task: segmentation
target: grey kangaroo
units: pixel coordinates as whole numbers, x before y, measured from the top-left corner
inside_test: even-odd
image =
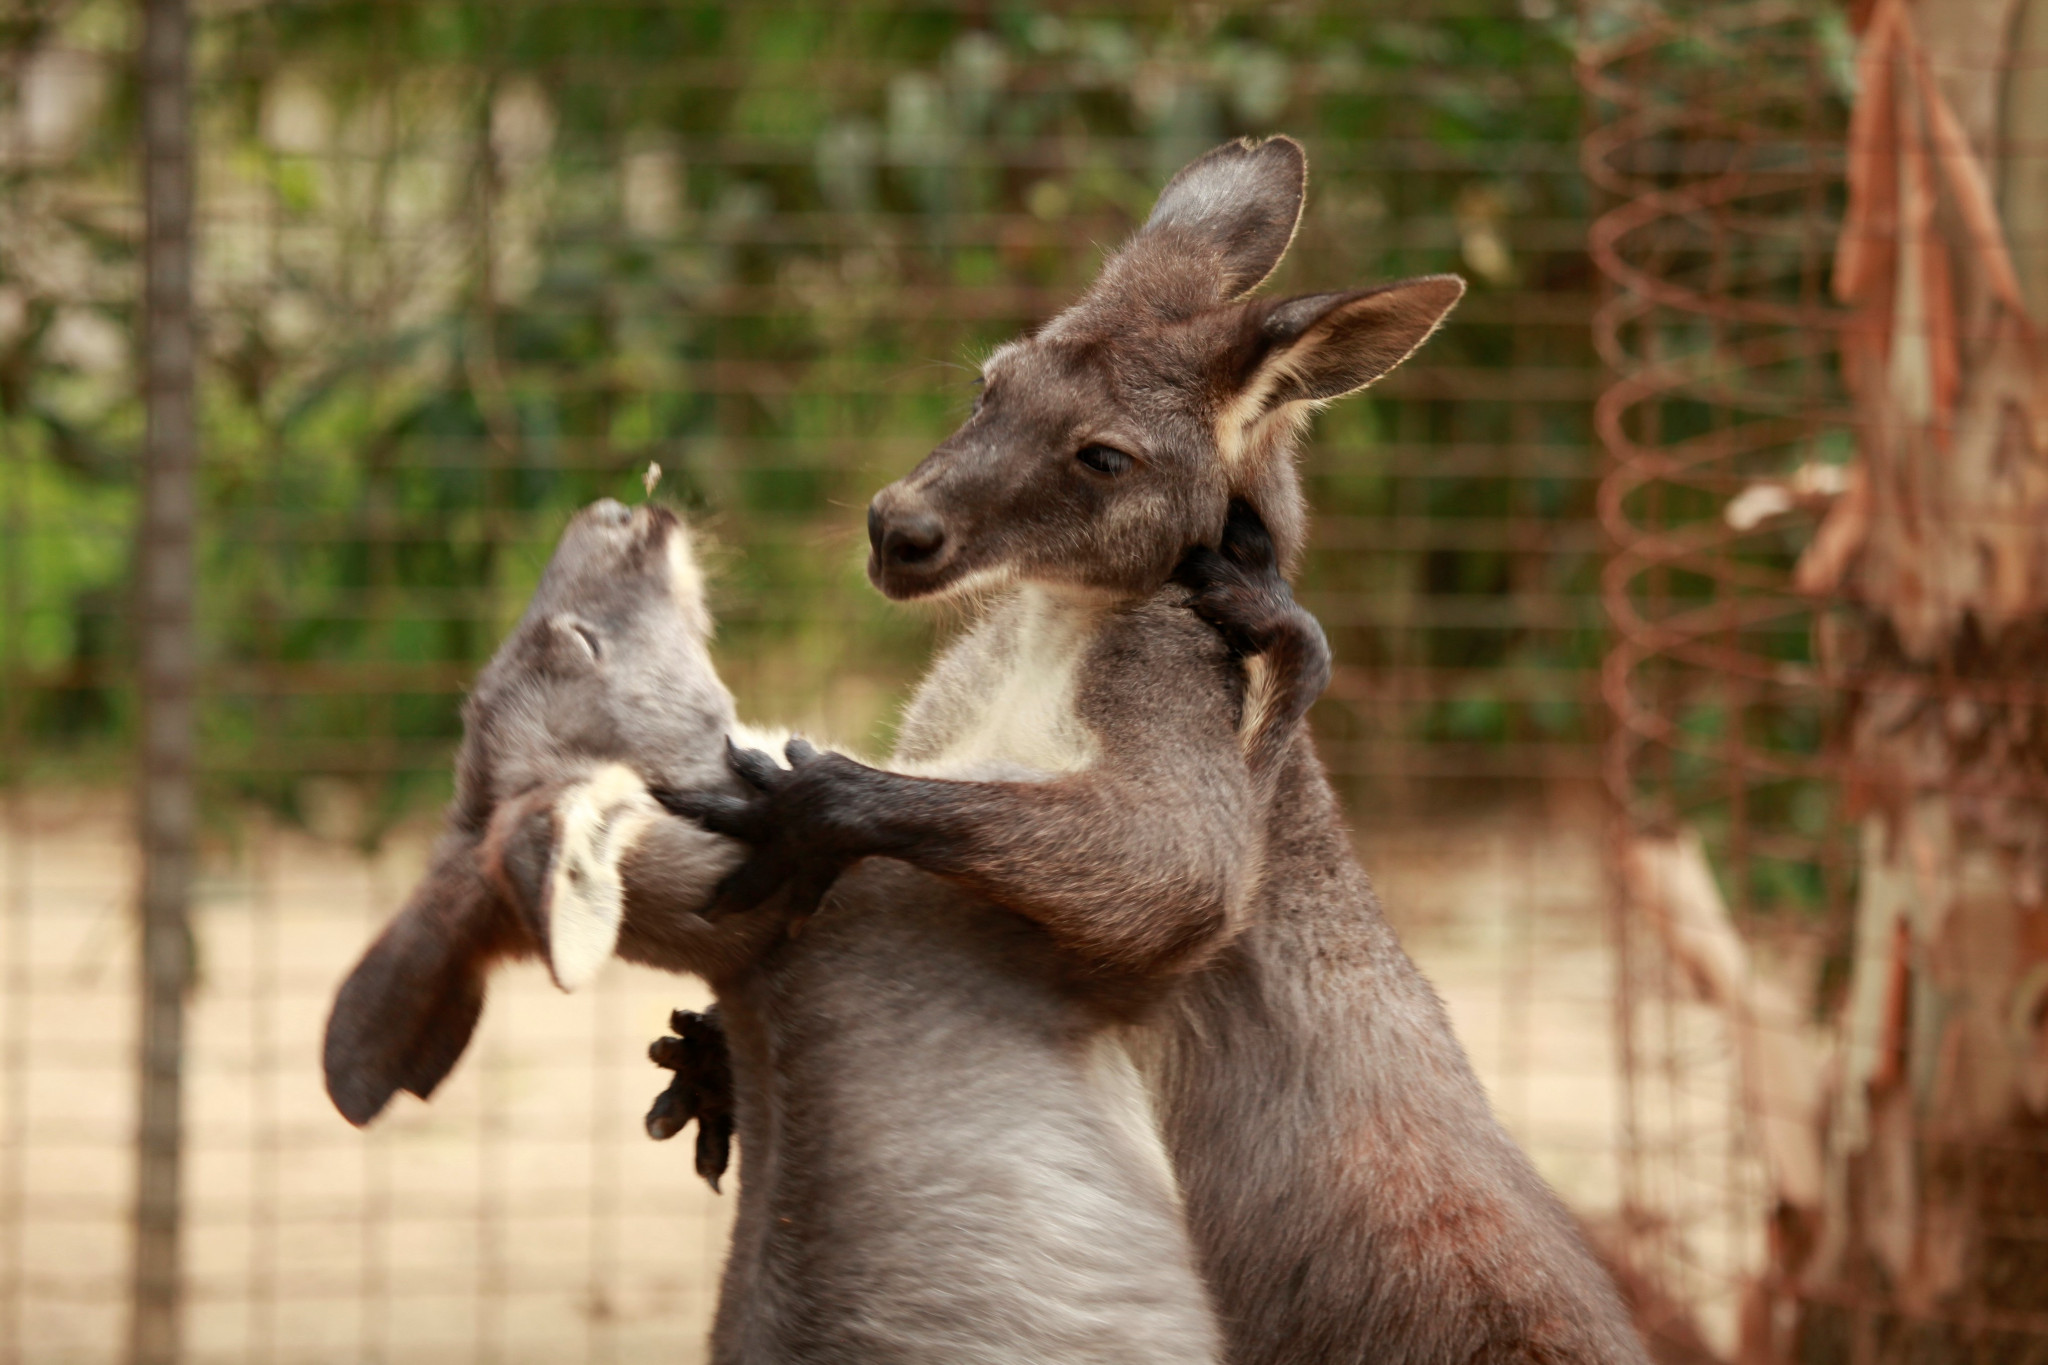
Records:
[[[585,983],[608,955],[706,977],[721,1003],[746,1166],[712,1345],[716,1362],[960,1361],[1195,1362],[1220,1359],[1220,1344],[1140,1080],[1113,1036],[1157,994],[1151,979],[1074,960],[1031,922],[900,863],[873,862],[839,879],[817,914],[783,894],[745,915],[700,915],[742,850],[655,805],[647,789],[738,788],[724,774],[734,708],[704,649],[709,623],[685,528],[666,511],[601,502],[572,521],[524,617],[479,679],[467,704],[455,802],[425,878],[339,990],[324,1047],[329,1093],[351,1123],[368,1123],[400,1088],[427,1097],[467,1046],[495,960],[539,956],[565,988]],[[1199,590],[1173,589],[1152,627],[1176,670],[1180,722],[1234,755],[1243,676],[1231,646],[1184,607],[1259,634],[1290,613],[1313,665],[1321,635],[1291,601],[1253,521],[1225,548],[1189,557]],[[715,1112],[699,1163],[713,1176],[725,1159]],[[1285,680],[1280,710],[1298,719],[1311,694]]]
[[[1642,1349],[1614,1291],[1559,1202],[1497,1122],[1437,999],[1386,925],[1306,731],[1260,728],[1264,660],[1250,660],[1246,766],[1232,766],[1176,719],[1187,675],[1172,654],[1155,593],[1186,543],[1215,543],[1234,499],[1250,504],[1292,563],[1306,532],[1293,443],[1314,408],[1374,382],[1418,348],[1463,293],[1451,275],[1293,298],[1249,298],[1289,246],[1303,202],[1306,158],[1293,141],[1221,146],[1182,170],[1080,302],[987,360],[975,409],[962,427],[870,505],[870,579],[892,599],[985,598],[981,618],[943,655],[909,706],[889,772],[834,754],[793,753],[789,772],[753,757],[739,766],[754,791],[671,795],[666,804],[756,848],[727,891],[741,905],[795,872],[814,881],[871,856],[902,860],[1039,921],[1059,945],[1108,971],[1175,980],[1167,1000],[1131,1036],[1182,1191],[1200,1263],[1236,1365],[1642,1361]]]

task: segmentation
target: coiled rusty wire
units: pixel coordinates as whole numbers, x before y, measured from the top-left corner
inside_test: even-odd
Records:
[[[1670,1300],[1666,1342],[1701,1333],[1714,1355],[1733,1355],[1755,1284],[1769,1275],[1770,1194],[1730,1032],[1703,1009],[1697,973],[1650,924],[1628,889],[1634,840],[1698,833],[1739,926],[1804,927],[1838,920],[1842,897],[1829,743],[1834,707],[1813,652],[1815,604],[1790,588],[1792,566],[1850,448],[1835,358],[1844,313],[1825,294],[1840,205],[1844,103],[1817,21],[1820,5],[1761,0],[1745,4],[1644,4],[1592,13],[1579,74],[1599,117],[1583,142],[1583,168],[1608,203],[1590,230],[1590,252],[1609,289],[1595,316],[1596,345],[1614,377],[1595,405],[1596,427],[1610,457],[1597,508],[1613,547],[1601,586],[1613,636],[1601,687],[1613,721],[1604,770],[1624,826],[1617,841],[1617,1020],[1623,1076],[1623,1244],[1629,1265]]]

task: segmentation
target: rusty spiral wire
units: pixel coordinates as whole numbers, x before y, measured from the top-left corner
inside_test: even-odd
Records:
[[[1595,406],[1596,427],[1610,457],[1597,508],[1613,547],[1601,587],[1613,634],[1601,684],[1614,723],[1604,764],[1608,786],[1624,816],[1623,864],[1635,838],[1687,829],[1701,837],[1737,925],[1825,923],[1838,902],[1827,735],[1833,713],[1812,652],[1814,604],[1790,590],[1791,567],[1849,451],[1835,357],[1842,312],[1825,295],[1839,208],[1843,101],[1816,30],[1817,5],[1765,0],[1741,5],[1644,4],[1591,16],[1579,74],[1601,118],[1582,144],[1585,172],[1610,202],[1590,229],[1590,253],[1610,288],[1595,318],[1596,344],[1615,377]],[[1769,1197],[1728,1034],[1700,1010],[1701,987],[1624,894],[1616,925],[1620,965],[1617,1010],[1624,1078],[1624,1234],[1631,1263],[1687,1309],[1719,1354],[1735,1347],[1743,1287],[1765,1271]]]

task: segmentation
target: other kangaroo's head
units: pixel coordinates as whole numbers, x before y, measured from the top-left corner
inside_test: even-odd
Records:
[[[738,858],[723,841],[670,819],[646,794],[649,781],[681,789],[725,783],[724,742],[734,711],[705,650],[709,620],[686,528],[664,509],[604,500],[580,512],[566,529],[525,614],[482,673],[466,703],[455,799],[424,878],[344,983],[329,1020],[324,1056],[329,1094],[351,1123],[367,1123],[399,1088],[426,1097],[463,1052],[481,1011],[487,972],[498,959],[540,956],[565,990],[588,979],[619,944],[625,914],[621,862],[652,828],[675,826],[683,859],[705,865],[671,871],[669,883],[706,891]]]
[[[722,739],[733,719],[732,700],[711,665],[706,644],[711,625],[687,530],[673,513],[650,504],[631,510],[607,498],[581,511],[567,526],[524,614],[476,681],[464,708],[465,735],[458,759],[454,824],[480,831],[503,803],[535,788],[577,778],[607,763],[627,764],[651,780],[678,787],[714,784],[724,776]]]
[[[1225,144],[1188,165],[1169,182],[1142,229],[1108,261],[1088,294],[1037,332],[999,349],[984,366],[981,392],[969,420],[910,473],[878,494],[869,508],[870,578],[898,600],[946,595],[1001,581],[1026,581],[1128,598],[1156,591],[1187,544],[1216,542],[1233,496],[1257,507],[1287,558],[1299,551],[1304,519],[1291,453],[1295,434],[1316,406],[1366,386],[1396,366],[1425,340],[1464,292],[1457,276],[1429,276],[1368,289],[1284,299],[1246,299],[1277,265],[1292,238],[1303,204],[1306,164],[1299,144],[1278,138]]]

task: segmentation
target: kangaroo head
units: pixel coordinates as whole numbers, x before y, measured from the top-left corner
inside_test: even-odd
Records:
[[[1247,299],[1284,255],[1301,214],[1307,165],[1297,142],[1227,143],[1188,165],[1169,182],[1141,230],[1107,262],[1089,293],[1034,334],[1002,347],[984,364],[980,394],[969,420],[908,475],[879,493],[869,509],[870,578],[898,600],[945,595],[1005,581],[1026,581],[1125,598],[1156,591],[1188,543],[1215,543],[1234,496],[1257,507],[1288,559],[1297,552],[1305,529],[1291,447],[1302,424],[1315,407],[1368,385],[1399,364],[1429,336],[1464,291],[1457,276],[1428,276],[1367,289],[1283,299]]]
[[[733,721],[732,700],[712,667],[707,650],[710,621],[688,531],[673,513],[650,504],[631,510],[607,498],[583,510],[568,524],[525,612],[474,684],[464,709],[465,738],[457,759],[456,824],[479,829],[511,798],[540,786],[557,783],[611,762],[633,766],[647,778],[678,786],[704,785],[707,774],[723,774],[722,737]]]
[[[646,831],[667,819],[646,792],[648,782],[679,788],[713,786],[725,781],[723,737],[733,721],[732,702],[708,660],[702,583],[683,524],[663,509],[602,501],[580,512],[567,527],[525,614],[482,673],[465,706],[455,801],[423,880],[342,986],[328,1024],[324,1059],[330,1095],[346,1118],[360,1125],[376,1115],[398,1088],[426,1097],[459,1059],[480,1014],[488,970],[498,959],[539,956],[566,990],[588,979],[618,945],[625,912],[620,863]],[[707,868],[702,882],[714,882],[730,862]]]

